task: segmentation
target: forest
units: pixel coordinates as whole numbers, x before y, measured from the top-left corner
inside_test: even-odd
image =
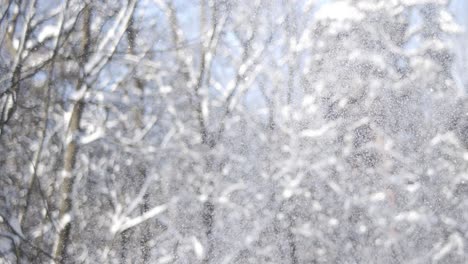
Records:
[[[45,263],[196,263],[205,264],[252,263],[351,263],[468,263],[468,31],[468,3],[463,0],[49,0],[0,0],[0,264]]]

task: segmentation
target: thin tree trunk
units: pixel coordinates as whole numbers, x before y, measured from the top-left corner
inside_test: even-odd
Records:
[[[293,264],[298,264],[297,249],[295,236],[293,232],[292,233],[292,228],[293,228],[295,224],[294,217],[292,216],[288,216],[288,224],[286,232],[287,232],[287,238],[289,249],[290,263]]]
[[[125,230],[121,233],[121,240],[120,259],[120,263],[123,264],[127,263],[127,259],[128,243],[131,230],[129,229]]]
[[[209,76],[206,54],[211,47],[212,42],[215,37],[218,24],[217,21],[217,5],[213,2],[212,9],[211,20],[212,32],[208,43],[206,47],[202,44],[201,48],[200,61],[201,59],[199,74],[197,78],[197,83],[195,87],[195,91],[197,98],[196,110],[200,133],[202,140],[202,144],[206,145],[210,150],[214,148],[218,142],[220,135],[215,138],[213,138],[208,129],[208,123],[202,109],[202,103],[203,99],[200,93],[205,81]],[[212,193],[208,193],[208,199],[203,203],[202,214],[202,220],[205,228],[206,250],[203,262],[207,264],[213,262],[213,255],[214,245],[213,236],[214,224],[215,206],[212,200]],[[204,35],[208,27],[208,13],[205,11],[208,6],[205,0],[202,0],[200,6],[200,30]],[[214,171],[213,164],[209,157],[206,157],[206,170],[209,175]],[[207,184],[213,186],[214,184],[214,179],[208,179]]]
[[[149,245],[151,235],[146,231],[150,229],[144,227],[148,227],[149,223],[146,223],[142,225],[144,228],[140,228],[141,232],[140,246],[142,263],[144,264],[149,263],[151,256],[151,249]],[[141,108],[136,109],[137,119],[136,117],[137,126],[140,130],[144,128],[143,118],[144,114],[144,91],[145,85],[142,80],[138,78],[134,78],[135,84],[137,89],[140,90],[141,95],[140,100],[140,104]],[[138,55],[137,51],[136,42],[137,31],[134,27],[134,24],[132,18],[129,22],[127,29],[127,38],[129,46],[129,52],[134,55]],[[140,179],[142,184],[146,179],[147,175],[146,168],[145,164],[140,164],[138,170]],[[143,197],[143,203],[141,207],[141,214],[146,213],[149,209],[149,195],[146,193]]]
[[[68,128],[66,139],[68,143],[65,150],[64,163],[64,178],[60,192],[61,204],[59,210],[59,218],[62,222],[66,216],[71,217],[60,230],[54,248],[53,256],[61,262],[59,263],[64,263],[67,259],[67,250],[70,244],[70,237],[73,220],[72,212],[73,200],[72,193],[76,176],[72,174],[75,166],[78,148],[78,144],[76,138],[76,134],[79,132],[82,113],[85,105],[84,101],[81,99],[74,104]],[[81,64],[82,66],[86,62],[89,53],[90,41],[90,27],[91,11],[88,5],[84,8],[82,49],[83,53]],[[77,89],[81,89],[84,84],[83,76],[78,82]]]
[[[65,151],[64,164],[65,177],[61,187],[61,197],[62,199],[60,207],[59,218],[62,221],[67,214],[71,214],[73,199],[72,194],[75,178],[73,171],[76,161],[76,155],[78,147],[76,140],[72,139],[68,144]],[[67,250],[70,243],[70,236],[72,224],[72,219],[70,219],[60,231],[58,237],[57,243],[55,247],[54,257],[61,260],[62,264],[66,260]],[[70,123],[69,131],[73,136],[78,130],[82,112],[83,111],[84,103],[79,101],[74,106]]]
[[[214,214],[215,208],[213,203],[211,202],[211,198],[208,198],[208,200],[204,202],[203,207],[202,215],[203,223],[205,227],[205,232],[207,243],[207,247],[205,255],[204,260],[203,262],[207,264],[212,262],[213,246],[213,238],[212,236],[213,232]]]
[[[151,249],[149,245],[150,240],[151,236],[149,232],[150,228],[146,228],[144,227],[148,227],[149,223],[145,223],[140,230],[142,230],[142,237],[140,241],[141,250],[142,258],[142,263],[144,264],[149,263],[151,256]],[[145,213],[149,210],[149,195],[145,194],[143,198],[143,203],[141,211],[143,215]]]

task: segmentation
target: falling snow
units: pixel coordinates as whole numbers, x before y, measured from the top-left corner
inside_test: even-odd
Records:
[[[0,263],[196,263],[468,263],[468,16],[468,2],[463,0],[139,0],[91,1],[75,0],[0,0]]]

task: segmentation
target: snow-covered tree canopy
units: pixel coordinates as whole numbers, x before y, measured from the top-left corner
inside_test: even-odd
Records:
[[[463,20],[456,17],[467,12],[457,0],[150,0],[0,0],[0,263],[414,263],[466,263],[468,259],[468,88],[468,37]]]

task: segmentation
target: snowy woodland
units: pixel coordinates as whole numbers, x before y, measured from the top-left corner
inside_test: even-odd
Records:
[[[0,263],[201,263],[205,264],[250,263],[468,263],[468,32],[468,4],[463,0],[43,0],[0,0]]]

